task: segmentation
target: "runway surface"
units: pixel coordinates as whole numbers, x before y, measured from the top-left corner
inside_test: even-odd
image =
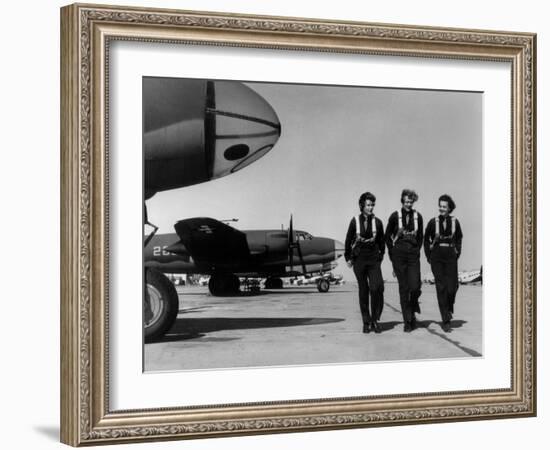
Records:
[[[452,332],[446,333],[441,329],[440,318],[434,286],[425,284],[422,288],[421,307],[423,313],[417,316],[420,327],[411,333],[404,333],[396,283],[385,283],[385,304],[381,320],[382,334],[363,334],[356,283],[350,283],[339,286],[331,286],[329,293],[320,294],[314,286],[300,287],[288,286],[281,290],[269,290],[230,297],[212,297],[206,287],[177,287],[181,309],[175,324],[162,341],[144,345],[144,370],[149,371],[184,370],[341,363],[376,361],[447,358],[469,358],[482,356],[482,287],[466,285],[460,287],[457,295]]]

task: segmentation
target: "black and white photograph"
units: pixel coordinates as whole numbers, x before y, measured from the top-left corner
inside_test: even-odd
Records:
[[[141,4],[134,6],[72,4],[56,10],[58,65],[53,81],[59,86],[59,131],[49,121],[23,121],[13,137],[10,155],[27,155],[25,141],[55,130],[59,140],[59,209],[49,208],[39,195],[52,184],[40,182],[39,173],[53,169],[26,157],[8,172],[28,185],[29,201],[21,202],[33,217],[14,223],[52,236],[52,230],[41,226],[49,210],[59,219],[59,308],[37,302],[39,322],[54,324],[60,357],[45,351],[48,333],[34,320],[26,326],[28,340],[19,343],[21,320],[8,323],[13,361],[28,365],[18,376],[55,365],[59,412],[39,406],[56,404],[52,381],[40,375],[24,394],[14,390],[11,410],[30,416],[55,416],[60,442],[74,446],[143,443],[165,447],[174,439],[209,448],[230,439],[237,446],[286,447],[285,435],[294,436],[296,447],[379,446],[395,445],[460,448],[491,440],[503,447],[520,447],[541,431],[541,360],[536,352],[546,328],[536,325],[542,316],[537,267],[543,254],[537,232],[537,176],[541,173],[537,138],[538,104],[542,20],[509,5],[474,5],[444,14],[434,5],[309,5],[283,1],[272,7],[256,2],[253,7]],[[47,288],[42,271],[24,270],[11,287]],[[13,239],[24,259],[15,264],[15,250],[5,255],[9,266],[28,269],[29,252]],[[23,86],[36,86],[38,63],[18,58],[34,82]],[[14,434],[16,442],[35,441],[28,431]],[[28,54],[50,58],[29,48]]]
[[[482,92],[359,86],[257,82],[242,80],[143,77],[143,258],[144,276],[143,299],[144,371],[171,371],[467,358],[483,357],[483,187]]]

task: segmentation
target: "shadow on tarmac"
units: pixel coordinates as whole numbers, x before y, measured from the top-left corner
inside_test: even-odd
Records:
[[[308,287],[297,290],[286,288],[280,289],[253,291],[241,291],[231,294],[229,293],[222,296],[217,296],[214,298],[237,298],[254,297],[277,294],[280,295],[296,294],[307,295],[322,295],[331,294],[330,290],[326,293],[320,293],[315,286],[311,286],[311,290],[306,290]],[[178,291],[178,296],[191,296],[202,295],[210,297],[214,297],[207,291],[203,293]],[[343,290],[339,290],[338,293],[347,292],[352,292],[350,289],[349,291]]]
[[[418,321],[419,327],[425,327],[429,333],[439,337],[444,340],[453,345],[464,352],[470,356],[475,357],[480,357],[483,355],[475,350],[465,346],[459,341],[452,339],[449,335],[449,333],[452,337],[452,331],[453,329],[462,327],[468,321],[460,320],[451,320],[451,332],[447,333],[443,331],[441,322],[430,320],[425,321]],[[429,328],[429,324],[436,324],[440,327],[438,331],[434,328]]]
[[[176,342],[195,339],[201,338],[206,335],[202,333],[192,332],[190,333],[186,332],[182,332],[172,331],[175,329],[174,328],[165,335],[151,343],[161,343]]]
[[[392,329],[401,324],[402,324],[402,322],[396,321],[390,321],[388,322],[378,321],[381,332],[384,332],[392,330]]]
[[[442,326],[442,322],[441,321],[429,320],[419,320],[418,319],[417,324],[419,328],[428,328],[430,325],[434,324],[440,327]],[[452,320],[451,323],[451,329],[457,328],[461,328],[463,325],[467,323],[467,321],[461,320]]]
[[[314,295],[312,294],[319,295],[325,295],[330,294],[335,292],[329,291],[325,293],[320,293],[313,285],[311,290],[304,290],[308,288],[304,288],[301,290],[297,290],[285,289],[277,290],[261,291],[271,295],[275,294],[284,295],[291,294]],[[351,291],[342,290],[338,290],[337,293],[353,292]]]
[[[340,322],[345,320],[340,318],[314,318],[310,317],[298,318],[266,318],[262,317],[236,318],[231,318],[218,317],[214,318],[178,318],[168,334],[156,342],[167,342],[194,339],[203,337],[208,333],[225,330],[237,330],[263,328],[283,327],[313,325]],[[220,340],[231,339],[235,338],[220,338]]]
[[[428,320],[418,320],[417,325],[418,329],[425,329],[430,333],[448,342],[470,356],[475,357],[480,357],[482,354],[473,349],[467,347],[463,345],[459,341],[452,339],[448,334],[452,334],[452,330],[463,326],[468,322],[463,320],[451,320],[451,333],[447,333],[443,331],[442,324],[440,321]],[[382,332],[387,331],[394,328],[398,325],[403,325],[402,321],[397,322],[379,322],[380,327]],[[429,327],[433,324],[437,325],[440,328]]]

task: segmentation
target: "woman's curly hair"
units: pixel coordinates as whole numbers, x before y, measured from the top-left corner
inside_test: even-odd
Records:
[[[408,189],[403,189],[402,193],[401,194],[401,202],[403,205],[405,196],[409,197],[415,202],[419,199],[418,195],[414,190]]]
[[[376,198],[375,195],[369,192],[366,192],[362,194],[361,195],[358,202],[360,211],[363,211],[365,204],[367,200],[371,200],[374,204],[376,202]]]
[[[456,205],[453,199],[448,194],[444,194],[440,196],[438,200],[438,205],[439,203],[439,202],[443,201],[447,202],[451,213],[456,207]]]

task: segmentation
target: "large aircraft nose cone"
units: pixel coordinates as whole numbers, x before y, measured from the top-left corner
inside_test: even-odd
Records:
[[[261,157],[271,150],[279,138],[281,130],[279,119],[270,104],[256,92],[244,84],[230,81],[214,81],[213,86],[213,96],[211,95],[212,104],[207,108],[207,121],[210,120],[210,127],[207,127],[207,139],[211,139],[213,144],[213,157],[212,178],[218,178],[237,171],[247,166]],[[214,133],[208,135],[209,131]]]
[[[249,165],[271,150],[280,136],[281,126],[275,111],[263,97],[242,82],[158,77],[143,77],[143,138],[145,199],[149,198],[158,192],[194,185],[231,174]]]

